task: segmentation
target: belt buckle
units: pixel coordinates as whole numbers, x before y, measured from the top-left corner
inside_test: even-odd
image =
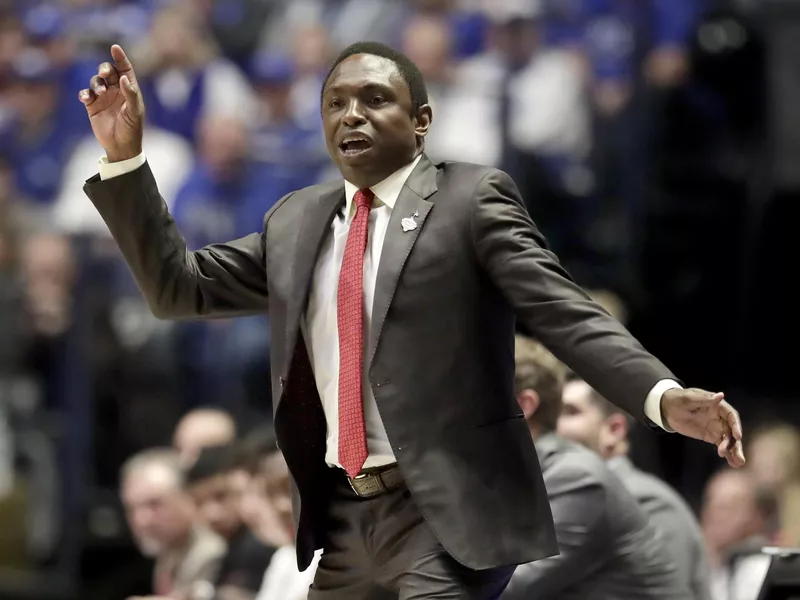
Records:
[[[362,473],[353,478],[348,477],[348,482],[351,488],[358,498],[369,498],[387,491],[387,489],[379,473]],[[369,490],[363,494],[358,491],[356,487],[355,482],[361,480],[373,480],[376,484],[374,490]]]
[[[362,479],[368,476],[368,474],[363,473],[351,478],[348,474],[347,479],[352,491],[357,495],[355,496],[361,497],[361,495],[356,488],[354,482],[357,480]]]

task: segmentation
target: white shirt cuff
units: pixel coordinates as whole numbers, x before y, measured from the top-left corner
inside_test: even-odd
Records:
[[[117,162],[109,163],[106,156],[101,157],[98,162],[99,168],[99,173],[101,180],[106,180],[123,175],[136,170],[146,163],[146,159],[144,153],[142,153],[133,158]]]
[[[647,417],[661,428],[669,432],[675,432],[663,423],[661,413],[661,400],[663,393],[670,389],[683,389],[678,383],[669,379],[665,379],[658,382],[651,390],[647,396],[644,407],[644,412]]]

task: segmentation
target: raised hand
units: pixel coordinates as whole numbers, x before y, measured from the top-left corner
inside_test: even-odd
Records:
[[[119,45],[113,45],[110,52],[115,63],[105,62],[99,65],[97,74],[90,79],[89,88],[79,91],[79,98],[86,108],[95,137],[104,149],[110,163],[137,157],[142,151],[142,141],[145,110],[143,98],[131,63],[124,51]]]
[[[713,444],[717,446],[718,456],[726,458],[731,467],[742,467],[745,462],[742,443],[742,426],[738,412],[724,400],[724,394],[710,392],[698,389],[672,389],[664,392],[661,401],[661,409],[664,422],[678,433]]]

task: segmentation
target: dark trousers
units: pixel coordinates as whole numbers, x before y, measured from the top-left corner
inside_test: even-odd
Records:
[[[498,598],[509,582],[515,567],[503,567],[480,571],[470,569],[460,564],[445,551],[426,522],[406,486],[367,500],[357,497],[342,473],[332,485],[327,517],[327,539],[308,600],[375,600],[387,598],[402,600],[440,599],[445,600],[493,600]]]

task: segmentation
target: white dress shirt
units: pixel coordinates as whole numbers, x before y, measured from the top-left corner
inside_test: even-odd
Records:
[[[321,555],[321,551],[317,551],[308,569],[302,572],[298,571],[296,550],[294,545],[280,547],[276,550],[271,559],[263,580],[262,585],[255,600],[306,600],[310,587],[313,582],[319,560]]]
[[[306,315],[301,325],[327,422],[327,443],[326,462],[333,466],[341,466],[338,459],[338,394],[339,360],[337,311],[338,278],[343,258],[347,235],[354,212],[353,198],[358,188],[345,180],[346,207],[335,216],[331,226],[331,234],[324,242],[314,272]],[[420,160],[419,155],[414,161],[371,188],[375,196],[369,218],[367,247],[364,259],[364,340],[369,339],[374,294],[382,247],[392,210],[407,179]],[[395,460],[368,378],[369,365],[364,362],[362,393],[369,455],[363,468],[390,464]],[[673,380],[661,380],[652,389],[645,400],[644,411],[646,416],[659,426],[665,429],[661,416],[660,403],[661,397],[666,390],[682,387]],[[142,154],[134,158],[116,163],[109,163],[105,157],[100,160],[99,167],[101,179],[105,180],[134,170],[144,164],[146,158]]]

